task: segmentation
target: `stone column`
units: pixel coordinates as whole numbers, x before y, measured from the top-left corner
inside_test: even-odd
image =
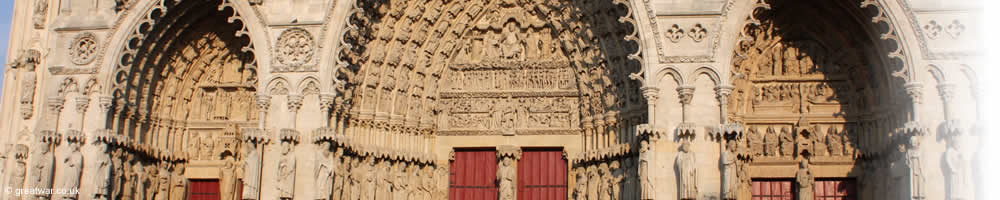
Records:
[[[678,135],[683,141],[685,138],[692,139],[695,137],[696,132],[696,128],[694,124],[689,122],[690,120],[690,104],[693,97],[693,93],[695,89],[693,86],[682,86],[676,89],[679,95],[679,100],[682,105],[682,122],[678,125],[677,130]]]
[[[945,120],[953,120],[952,105],[955,94],[955,85],[950,83],[942,83],[937,86],[938,91],[943,103],[943,115]]]
[[[330,94],[321,94],[319,95],[320,103],[320,109],[323,116],[322,115],[323,123],[322,121],[323,127],[331,127],[333,126],[330,121],[331,119],[331,111],[333,107],[334,95]]]
[[[301,108],[303,99],[304,98],[302,95],[298,95],[292,94],[294,95],[288,95],[287,98],[287,104],[290,116],[289,128],[294,129],[297,127],[297,122],[296,124],[298,111]]]
[[[732,92],[735,87],[727,85],[722,85],[715,88],[715,89],[720,106],[720,124],[724,124],[728,123],[728,99]]]
[[[255,96],[256,98],[256,105],[258,109],[259,113],[258,123],[258,129],[263,130],[265,129],[266,125],[266,121],[267,115],[271,102],[271,97],[267,95],[259,94]]]

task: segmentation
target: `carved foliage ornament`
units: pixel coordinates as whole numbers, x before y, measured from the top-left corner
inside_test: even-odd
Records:
[[[91,63],[94,59],[98,53],[98,44],[96,37],[93,33],[88,32],[84,32],[77,35],[72,42],[69,47],[69,53],[72,63],[79,65],[85,65]]]
[[[276,58],[279,63],[290,66],[300,66],[309,62],[313,57],[315,46],[313,37],[309,32],[304,29],[298,28],[294,28],[283,31],[279,38],[276,47]]]

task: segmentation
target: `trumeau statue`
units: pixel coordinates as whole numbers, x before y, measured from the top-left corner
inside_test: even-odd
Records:
[[[517,175],[516,169],[513,165],[513,158],[506,156],[502,158],[501,164],[498,169],[497,176],[499,189],[500,200],[512,200],[516,199],[515,192],[516,190],[515,179]]]
[[[685,141],[681,144],[680,151],[675,162],[678,173],[678,179],[679,195],[681,200],[692,199],[696,199],[698,195],[697,180],[697,166],[694,153],[690,151],[690,141]]]
[[[738,193],[739,183],[737,167],[738,162],[736,152],[736,141],[726,141],[726,150],[722,152],[721,156],[723,168],[723,199],[730,200],[738,198]]]
[[[315,195],[316,195],[314,199],[319,200],[323,200],[330,199],[332,194],[334,181],[333,176],[334,170],[332,153],[329,142],[321,141],[317,149],[319,155],[316,160],[315,175],[315,179],[314,183],[316,188]]]
[[[283,140],[280,145],[281,151],[280,160],[278,164],[278,182],[277,187],[280,199],[292,199],[294,195],[295,172],[296,162],[294,154],[292,151],[293,146],[291,141]]]
[[[810,200],[814,199],[814,191],[813,187],[815,183],[814,182],[814,176],[809,168],[809,164],[807,160],[802,160],[799,165],[799,169],[796,173],[796,182],[798,193],[797,200]]]
[[[225,164],[220,170],[220,181],[219,183],[220,193],[223,198],[227,198],[227,200],[232,200],[235,196],[236,178],[237,178],[235,174],[237,169],[237,163],[233,157],[234,156],[226,156],[223,160]]]
[[[38,141],[32,149],[33,154],[32,157],[32,166],[31,174],[32,178],[31,182],[34,184],[28,187],[45,189],[52,188],[55,162],[55,158],[50,151],[50,146],[47,142]],[[50,195],[51,194],[45,193],[34,194],[35,199],[49,199]]]

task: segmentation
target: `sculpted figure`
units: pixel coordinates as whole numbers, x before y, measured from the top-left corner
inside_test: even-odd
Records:
[[[814,133],[816,133],[815,140],[813,146],[814,150],[814,154],[818,156],[825,156],[829,155],[829,151],[827,147],[827,140],[828,134],[821,130],[819,130]]]
[[[391,199],[392,194],[391,189],[390,180],[395,177],[390,175],[389,162],[388,160],[381,160],[377,165],[377,174],[375,174],[376,178],[376,192],[374,196],[376,200],[387,200]]]
[[[68,142],[70,154],[62,160],[62,165],[64,166],[61,172],[60,176],[62,180],[60,187],[66,189],[79,188],[80,184],[80,177],[82,174],[82,169],[83,159],[82,154],[80,151],[80,144],[76,142]],[[64,194],[61,199],[77,199],[76,194]]]
[[[94,199],[110,199],[111,165],[111,159],[107,150],[107,144],[99,140],[94,140],[93,144],[96,149],[95,154],[91,155],[91,162],[88,166],[88,169],[92,170],[91,175],[93,176],[91,180],[96,184],[94,195]]]
[[[173,172],[173,177],[171,180],[171,186],[170,199],[175,200],[181,200],[185,198],[188,182],[186,178],[184,178],[185,168],[185,164],[179,163],[174,167]]]
[[[260,179],[261,175],[261,152],[257,150],[257,144],[251,142],[243,143],[246,151],[246,156],[243,161],[245,169],[243,180],[242,198],[245,200],[254,200],[258,199]]]
[[[330,152],[330,142],[320,142],[318,149],[320,155],[316,162],[315,173],[315,179],[314,183],[316,187],[315,198],[317,200],[326,200],[331,198],[334,183],[333,176],[333,161],[332,152]]]
[[[781,144],[781,155],[784,156],[794,156],[795,142],[794,144],[793,134],[790,129],[791,128],[785,127],[784,126],[781,130],[780,138]]]
[[[844,155],[843,135],[838,131],[836,127],[830,127],[827,133],[827,138],[826,140],[828,144],[829,150],[832,156],[839,156]]]
[[[513,162],[511,157],[507,156],[502,158],[501,164],[498,170],[497,175],[500,194],[500,200],[513,200],[517,197],[515,197],[516,186],[514,180],[517,175],[516,169],[511,162]]]
[[[738,171],[737,170],[736,145],[735,141],[727,141],[726,144],[727,147],[725,151],[723,151],[721,157],[723,166],[723,199],[730,200],[737,199],[738,193],[737,189],[738,189],[739,180],[737,176]]]
[[[609,167],[607,163],[601,163],[599,166],[597,171],[599,180],[598,178],[599,187],[597,192],[598,200],[611,200],[611,191],[612,185],[610,184],[612,178],[610,172]]]
[[[450,172],[445,165],[439,165],[435,170],[435,178],[437,182],[437,186],[434,191],[435,192],[434,199],[449,199],[449,189],[450,179],[449,181]]]
[[[587,193],[588,181],[587,176],[585,173],[585,169],[582,167],[577,167],[576,172],[576,186],[574,189],[574,194],[575,200],[587,200]]]
[[[796,174],[796,181],[798,188],[798,200],[812,200],[814,197],[813,190],[814,182],[813,175],[809,169],[809,165],[807,160],[802,160],[799,165],[799,169]]]
[[[418,171],[418,166],[415,164],[409,166],[407,172],[409,176],[407,181],[409,181],[408,188],[408,199],[415,200],[422,200],[419,196],[419,191],[422,186],[420,180],[422,176]]]
[[[365,162],[362,169],[363,177],[362,181],[363,181],[361,190],[362,194],[361,195],[361,199],[367,200],[374,199],[376,191],[375,173],[377,172],[377,167],[376,169],[374,158],[371,156],[365,158]]]
[[[343,156],[343,148],[337,148],[333,159],[334,163],[334,176],[333,189],[332,199],[339,199],[346,198],[342,195],[344,189],[348,188],[347,180],[348,164],[350,164],[341,160],[348,159]]]
[[[235,181],[236,179],[235,172],[237,169],[236,162],[232,156],[226,156],[224,159],[225,164],[223,168],[220,169],[220,192],[223,199],[230,200],[234,199],[235,195]]]
[[[36,3],[34,11],[33,19],[34,27],[37,29],[43,29],[46,23],[46,19],[48,4],[48,0],[37,0]]]
[[[649,170],[649,163],[653,157],[653,149],[646,139],[645,140],[640,141],[640,157],[638,167],[639,165],[639,176],[641,187],[641,195],[643,200],[650,199],[654,198],[653,192],[654,190],[648,170]]]
[[[53,184],[53,177],[55,162],[53,155],[50,152],[50,147],[48,143],[39,141],[32,150],[33,154],[32,172],[30,173],[33,177],[32,184],[30,187],[43,189],[52,188]],[[34,194],[35,199],[49,199],[50,194],[44,193]]]
[[[292,146],[291,141],[281,141],[281,157],[279,161],[278,172],[278,183],[277,185],[279,194],[279,198],[284,199],[292,199],[294,194],[295,172],[296,162],[295,157],[292,151]]]
[[[749,131],[750,144],[750,148],[752,155],[757,156],[763,155],[765,153],[764,144],[764,139],[761,133],[760,135],[755,128],[750,128]]]
[[[394,179],[392,180],[393,190],[393,199],[399,200],[403,200],[407,199],[408,195],[408,184],[407,175],[405,171],[406,164],[402,162],[395,164],[393,168]]]
[[[200,141],[202,142],[201,153],[201,158],[204,160],[213,160],[214,154],[214,150],[215,142],[212,138],[211,136],[204,136]]]
[[[504,37],[502,40],[502,51],[504,59],[516,59],[520,58],[522,53],[524,50],[524,46],[522,46],[522,41],[519,39],[518,34],[520,31],[515,23],[508,23],[505,28],[504,33]]]
[[[599,200],[600,196],[598,191],[600,190],[601,184],[601,178],[598,171],[597,167],[591,164],[587,169],[588,178],[587,189],[587,200]]]
[[[924,187],[925,178],[923,174],[921,158],[919,148],[920,144],[919,137],[915,136],[911,136],[909,139],[910,143],[910,148],[906,152],[906,164],[909,168],[909,182],[911,199],[925,199],[926,197]]]
[[[422,169],[422,174],[424,174],[424,178],[420,180],[422,180],[422,191],[421,193],[422,199],[434,199],[434,197],[432,196],[436,186],[434,173],[434,166],[430,164],[426,164]]]
[[[154,200],[167,200],[168,198],[170,187],[170,174],[165,166],[161,166],[158,171],[159,171],[157,178],[157,185],[156,189],[157,191],[155,195]]]
[[[956,200],[967,199],[964,190],[969,187],[966,184],[966,167],[964,155],[957,149],[957,143],[956,145],[953,138],[948,145],[944,153],[944,159],[943,161],[945,165],[944,173],[949,187],[949,199]]]
[[[680,151],[675,161],[678,172],[678,177],[679,195],[681,200],[692,199],[696,199],[698,195],[697,188],[697,166],[694,154],[691,150],[689,141],[686,141],[681,144]]]
[[[27,150],[27,145],[18,144],[12,152],[10,157],[14,158],[15,160],[14,164],[12,169],[10,169],[10,174],[7,187],[19,189],[24,187],[25,176],[27,175],[27,163],[25,162]],[[4,194],[10,199],[16,199],[18,198],[16,194]]]
[[[772,127],[768,127],[764,136],[764,156],[774,156],[781,155],[777,152],[779,152],[778,145],[779,142],[778,137],[775,131]]]
[[[121,199],[133,199],[133,195],[135,190],[136,185],[135,184],[138,178],[133,171],[134,159],[133,157],[128,157],[128,160],[123,163],[123,172],[121,176],[122,177],[121,187],[122,187],[121,192]]]
[[[361,199],[362,189],[362,185],[363,185],[362,181],[366,170],[362,169],[360,159],[353,156],[351,160],[350,179],[350,190],[345,190],[345,196],[349,197],[348,200],[357,200]]]

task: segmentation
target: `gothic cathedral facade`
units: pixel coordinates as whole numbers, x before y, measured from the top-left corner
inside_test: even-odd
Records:
[[[0,107],[0,186],[27,193],[4,193],[0,199],[281,200],[301,199],[320,200],[527,200],[761,200],[765,199],[980,200],[979,157],[981,131],[975,60],[981,58],[979,1],[967,0],[473,0],[23,0],[14,2],[12,33]]]

